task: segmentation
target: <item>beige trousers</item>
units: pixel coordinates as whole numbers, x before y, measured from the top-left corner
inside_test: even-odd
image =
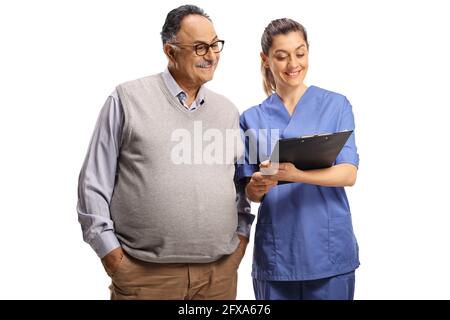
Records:
[[[138,299],[179,300],[232,300],[236,299],[237,282],[237,269],[245,251],[245,246],[240,245],[233,254],[225,256],[214,262],[208,263],[163,263],[165,264],[144,262],[125,254],[120,264],[117,269],[111,277],[112,281],[110,288],[112,300]]]

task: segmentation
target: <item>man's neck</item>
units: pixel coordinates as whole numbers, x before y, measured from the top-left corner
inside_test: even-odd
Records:
[[[189,84],[189,81],[184,81],[182,76],[178,74],[175,70],[169,67],[169,71],[172,76],[176,82],[185,93],[186,93],[187,97],[186,103],[190,106],[196,98],[198,92],[201,86]]]

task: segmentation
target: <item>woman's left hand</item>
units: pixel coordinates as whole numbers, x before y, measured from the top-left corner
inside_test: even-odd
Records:
[[[302,171],[298,169],[291,163],[274,163],[266,161],[261,164],[261,167],[271,171],[271,176],[277,180],[280,181],[299,182],[301,177]]]
[[[355,184],[357,173],[357,168],[355,165],[348,163],[341,163],[328,168],[309,170],[304,171],[296,168],[292,163],[281,163],[279,164],[268,161],[264,161],[260,166],[265,175],[270,175],[274,181],[284,181],[310,184],[328,187],[343,187],[352,186]]]

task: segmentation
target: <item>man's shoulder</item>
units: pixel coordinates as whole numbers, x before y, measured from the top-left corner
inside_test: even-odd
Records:
[[[157,73],[159,74],[155,74],[131,80],[121,83],[116,87],[119,88],[127,90],[139,88],[146,87],[153,85],[156,85],[161,76],[161,73]]]

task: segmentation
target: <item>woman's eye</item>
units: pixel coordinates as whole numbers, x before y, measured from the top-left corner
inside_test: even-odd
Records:
[[[280,61],[281,61],[287,58],[287,56],[277,56],[276,59]]]
[[[297,57],[300,58],[304,57],[304,54],[297,54]]]

